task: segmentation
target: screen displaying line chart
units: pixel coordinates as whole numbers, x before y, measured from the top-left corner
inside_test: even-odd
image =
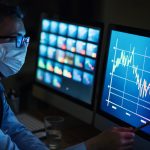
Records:
[[[124,31],[111,30],[109,47],[107,63],[105,75],[105,78],[100,109],[113,116],[120,120],[121,120],[135,127],[137,127],[145,123],[150,120],[150,37],[143,36],[131,33],[123,32]],[[150,134],[150,126],[142,128],[142,132],[147,133],[145,134]]]

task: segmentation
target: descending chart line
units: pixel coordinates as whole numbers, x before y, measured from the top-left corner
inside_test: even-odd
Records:
[[[123,93],[135,99],[138,99],[138,97],[134,97],[136,96],[130,94],[126,92]],[[114,90],[119,92],[122,93],[124,92],[120,90],[111,86],[110,88],[108,85],[109,88],[114,89]],[[150,104],[150,102],[144,100],[139,98],[139,100],[144,102],[148,104]]]
[[[135,104],[142,107],[147,109],[150,110],[150,108],[146,107],[142,105],[132,101],[121,96],[116,94],[116,93],[111,92],[111,94],[116,95],[114,96],[120,97],[120,98]],[[119,107],[124,107],[122,105]],[[128,110],[128,109],[127,108],[127,110]],[[137,112],[136,113],[137,115]]]

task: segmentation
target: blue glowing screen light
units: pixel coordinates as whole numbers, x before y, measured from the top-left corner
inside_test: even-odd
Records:
[[[123,31],[111,30],[108,58],[106,69],[104,85],[101,101],[100,109],[129,124],[135,127],[137,127],[145,123],[150,120],[150,62],[150,38],[148,37],[136,34],[124,32]],[[150,125],[142,129],[145,133],[150,134]]]

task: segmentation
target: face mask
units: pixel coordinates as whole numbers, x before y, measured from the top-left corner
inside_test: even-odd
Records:
[[[8,76],[16,74],[21,68],[23,65],[25,61],[25,57],[27,52],[27,45],[25,44],[20,48],[16,48],[16,47],[15,43],[2,43],[4,44],[0,44],[0,70],[1,74],[5,77],[9,77]]]

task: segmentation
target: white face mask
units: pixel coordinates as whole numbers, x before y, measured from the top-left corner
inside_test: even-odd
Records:
[[[16,74],[21,68],[23,65],[24,64],[27,51],[27,47],[29,47],[25,44],[20,48],[16,48],[16,44],[14,42],[12,43],[4,43],[0,44],[0,72],[1,72],[3,76],[8,77],[8,76]]]

